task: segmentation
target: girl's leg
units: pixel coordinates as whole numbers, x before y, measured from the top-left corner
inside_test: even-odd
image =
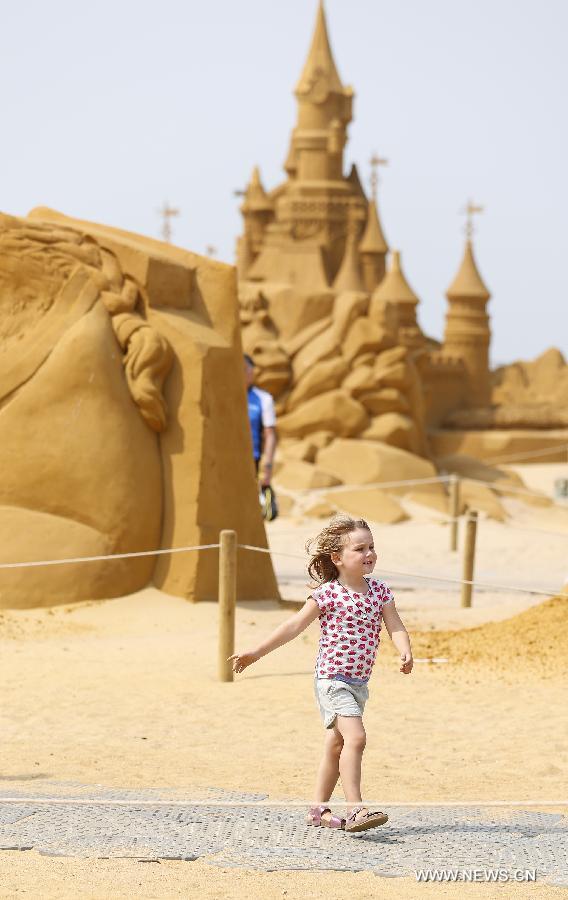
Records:
[[[366,742],[366,735],[361,716],[338,716],[336,720],[336,726],[343,739],[343,746],[339,760],[339,768],[342,785],[346,801],[351,807],[362,804],[361,787],[361,771],[362,757]]]
[[[343,738],[337,727],[337,719],[334,727],[326,730],[324,745],[324,753],[317,773],[315,789],[315,801],[314,806],[328,803],[339,778],[340,771],[339,766],[339,761],[343,746]],[[325,813],[323,819],[329,819],[331,814]]]

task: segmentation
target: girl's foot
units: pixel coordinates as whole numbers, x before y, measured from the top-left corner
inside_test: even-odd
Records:
[[[324,805],[310,807],[306,821],[307,825],[326,827],[330,828],[343,829],[345,825],[345,820],[337,816],[333,815],[330,808]]]
[[[364,806],[357,806],[352,808],[345,822],[344,830],[350,832],[357,832],[366,830],[377,827],[384,824],[388,821],[388,816],[384,813],[379,811],[369,812]]]

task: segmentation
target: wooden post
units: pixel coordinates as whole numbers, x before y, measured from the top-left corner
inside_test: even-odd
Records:
[[[450,525],[450,550],[454,552],[458,549],[458,520],[460,509],[460,482],[458,476],[453,474],[450,479],[450,514],[452,518]]]
[[[477,511],[470,511],[466,523],[463,564],[463,580],[469,582],[473,581],[475,557],[476,534],[477,528],[477,519],[478,515]],[[473,584],[462,584],[461,603],[462,607],[471,607],[473,588]]]
[[[219,560],[219,595],[218,599],[219,631],[219,644],[218,667],[219,680],[223,682],[233,682],[232,662],[227,658],[234,653],[235,637],[235,614],[237,570],[237,536],[234,530],[221,530],[220,535]]]

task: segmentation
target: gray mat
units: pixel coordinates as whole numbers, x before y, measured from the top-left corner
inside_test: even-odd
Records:
[[[0,849],[34,849],[45,855],[92,857],[130,857],[138,859],[182,859],[190,861],[204,856],[210,865],[271,871],[283,869],[373,871],[380,876],[414,876],[416,870],[437,868],[468,869],[536,870],[539,879],[568,887],[568,863],[567,858],[568,818],[562,815],[521,809],[424,808],[416,809],[386,807],[390,820],[384,827],[355,835],[305,825],[305,809],[297,807],[238,806],[240,801],[261,801],[267,795],[235,792],[214,788],[191,793],[190,797],[208,799],[208,806],[168,804],[188,797],[189,791],[154,789],[139,791],[123,791],[59,782],[57,788],[44,786],[42,795],[94,800],[94,805],[34,803],[41,795],[32,791],[2,790],[2,796],[22,801],[17,803],[0,803]],[[104,806],[107,800],[127,800],[126,806]],[[139,805],[141,800],[160,801],[160,805]],[[235,802],[235,806],[217,806],[214,801]]]

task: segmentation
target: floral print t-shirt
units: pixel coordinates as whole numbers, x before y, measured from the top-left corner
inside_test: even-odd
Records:
[[[355,679],[359,682],[365,682],[369,679],[378,649],[382,619],[383,606],[394,601],[392,593],[386,584],[372,577],[366,577],[369,586],[366,594],[351,592],[336,580],[322,585],[310,595],[319,605],[320,637],[319,648],[315,669],[315,677],[332,679],[342,675],[345,680]]]

